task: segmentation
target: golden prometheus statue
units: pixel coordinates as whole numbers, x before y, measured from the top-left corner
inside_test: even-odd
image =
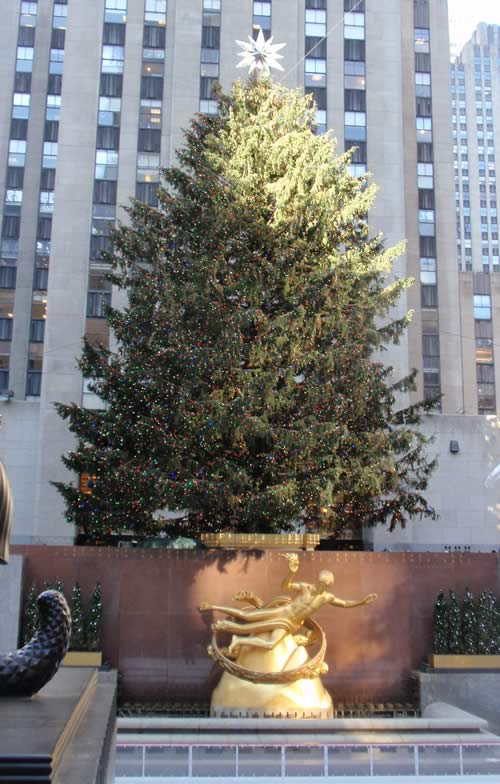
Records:
[[[221,612],[230,618],[212,623],[213,638],[207,652],[224,670],[222,677],[212,696],[211,711],[213,715],[287,716],[301,718],[330,718],[333,714],[333,706],[331,698],[324,688],[320,676],[329,670],[325,662],[326,640],[323,629],[310,616],[325,605],[349,608],[367,604],[377,599],[377,594],[371,594],[357,601],[339,599],[329,591],[335,579],[330,571],[321,571],[316,584],[294,582],[293,578],[299,567],[299,560],[296,554],[283,554],[288,562],[289,572],[282,584],[282,589],[295,595],[276,597],[266,604],[251,592],[240,592],[232,599],[245,605],[241,608],[202,603],[199,610]],[[228,632],[233,635],[228,647],[219,647],[218,632]]]

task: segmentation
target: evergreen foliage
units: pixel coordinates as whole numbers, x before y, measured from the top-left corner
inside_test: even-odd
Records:
[[[72,591],[71,607],[72,625],[72,630],[70,644],[70,650],[76,651],[81,651],[85,649],[86,637],[84,622],[84,613],[82,599],[81,589],[78,583],[76,583]]]
[[[60,578],[56,578],[54,585],[54,589],[64,595],[64,586],[62,581]]]
[[[60,404],[56,407],[77,438],[77,449],[62,458],[70,471],[91,476],[91,496],[68,484],[56,483],[66,502],[67,514],[92,541],[126,529],[143,536],[157,530],[156,515],[164,509],[187,510],[184,524],[170,527],[171,533],[227,530],[265,532],[287,530],[298,519],[316,519],[320,509],[325,529],[338,534],[344,526],[388,524],[391,530],[415,517],[435,516],[422,494],[435,463],[426,457],[427,440],[418,429],[422,414],[434,407],[432,400],[398,410],[397,399],[415,387],[415,374],[395,380],[392,368],[381,363],[381,352],[401,338],[410,317],[390,318],[401,294],[412,281],[388,275],[403,246],[384,250],[381,235],[371,236],[366,221],[377,187],[349,174],[349,154],[336,156],[332,138],[314,134],[314,107],[310,98],[263,80],[235,84],[231,98],[220,98],[220,116],[194,119],[179,155],[180,167],[167,170],[157,209],[135,201],[129,211],[130,224],[115,231],[109,280],[128,297],[125,309],[108,309],[107,321],[116,339],[117,351],[85,343],[80,368],[106,406],[101,411]]]
[[[451,654],[459,654],[463,653],[462,644],[462,637],[461,610],[455,592],[450,590],[449,595],[449,621],[448,644],[448,652]]]
[[[37,585],[33,584],[29,592],[25,606],[22,623],[22,644],[24,645],[29,642],[35,633],[38,626],[38,609],[37,600],[39,593]]]
[[[490,651],[492,627],[492,610],[490,598],[487,591],[485,589],[480,595],[478,607],[478,653],[482,655],[487,655]]]
[[[102,590],[99,581],[95,587],[90,603],[86,623],[86,650],[91,651],[96,651],[100,650],[103,605],[102,598]]]
[[[462,633],[463,653],[467,655],[473,655],[478,653],[478,624],[476,607],[472,593],[466,587],[462,608]]]
[[[445,594],[442,590],[438,595],[435,603],[433,617],[433,652],[436,654],[444,654],[448,653],[449,639],[449,609]]]

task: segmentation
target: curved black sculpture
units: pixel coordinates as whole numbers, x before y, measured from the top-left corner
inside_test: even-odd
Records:
[[[32,639],[22,648],[15,652],[4,655],[0,653],[0,697],[29,697],[35,694],[52,679],[59,667],[68,649],[71,631],[71,614],[65,598],[61,593],[53,590],[44,591],[38,598],[39,627]]]

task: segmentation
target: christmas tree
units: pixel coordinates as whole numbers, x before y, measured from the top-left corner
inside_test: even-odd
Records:
[[[85,649],[85,638],[84,615],[80,585],[76,583],[72,592],[71,608],[72,624],[72,630],[70,644],[70,650],[76,650],[81,651]]]
[[[25,606],[22,623],[22,641],[23,645],[30,641],[34,634],[38,626],[38,609],[37,600],[39,593],[37,585],[33,584],[29,592]]]
[[[493,630],[492,603],[488,592],[484,589],[480,596],[478,607],[478,654],[485,655],[489,655],[492,642]]]
[[[461,613],[459,604],[455,592],[450,590],[449,595],[449,621],[448,644],[448,650],[450,654],[460,654],[463,652],[462,645]]]
[[[463,653],[469,655],[477,654],[478,640],[478,631],[477,612],[472,593],[466,587],[462,608],[462,631]]]
[[[54,585],[54,589],[64,595],[64,586],[62,581],[60,578],[56,578]]]
[[[493,613],[492,626],[493,636],[491,649],[491,653],[496,655],[500,654],[500,604],[499,600],[495,597],[493,597]]]
[[[91,598],[86,623],[86,649],[89,651],[97,651],[100,649],[103,605],[102,600],[102,592],[100,583],[97,583]]]
[[[433,617],[433,652],[436,654],[444,654],[448,653],[449,637],[449,610],[445,595],[442,590],[438,595],[435,603]]]
[[[130,224],[116,230],[109,280],[127,295],[127,307],[108,310],[107,320],[116,340],[116,351],[86,343],[79,367],[105,405],[102,410],[87,410],[75,404],[56,406],[77,438],[77,449],[62,458],[71,472],[90,475],[90,495],[69,483],[56,485],[66,501],[67,515],[92,541],[126,529],[143,536],[158,530],[155,518],[162,509],[186,510],[185,521],[164,530],[269,532],[289,529],[298,520],[321,518],[324,529],[338,534],[344,526],[388,524],[391,530],[416,516],[435,516],[422,494],[435,463],[426,457],[426,439],[418,429],[422,414],[433,406],[432,401],[400,409],[416,375],[396,379],[380,357],[385,347],[399,342],[410,316],[392,320],[391,314],[409,279],[388,277],[402,246],[384,250],[382,236],[371,234],[365,218],[374,202],[376,186],[351,175],[349,154],[336,155],[333,138],[314,133],[314,106],[309,98],[264,79],[234,86],[231,98],[221,98],[218,117],[196,117],[187,133],[178,168],[167,169],[157,209],[135,201],[129,211]]]

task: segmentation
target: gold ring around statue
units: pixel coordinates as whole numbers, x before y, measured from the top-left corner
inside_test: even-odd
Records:
[[[308,661],[299,667],[277,673],[258,672],[244,668],[224,655],[217,642],[216,635],[214,631],[210,648],[210,655],[222,668],[226,672],[241,679],[255,683],[268,684],[280,684],[291,683],[305,678],[312,679],[320,676],[326,669],[324,662],[326,651],[326,636],[321,626],[310,618],[304,622],[304,626],[312,631],[312,635],[320,640],[320,647],[317,653]]]

